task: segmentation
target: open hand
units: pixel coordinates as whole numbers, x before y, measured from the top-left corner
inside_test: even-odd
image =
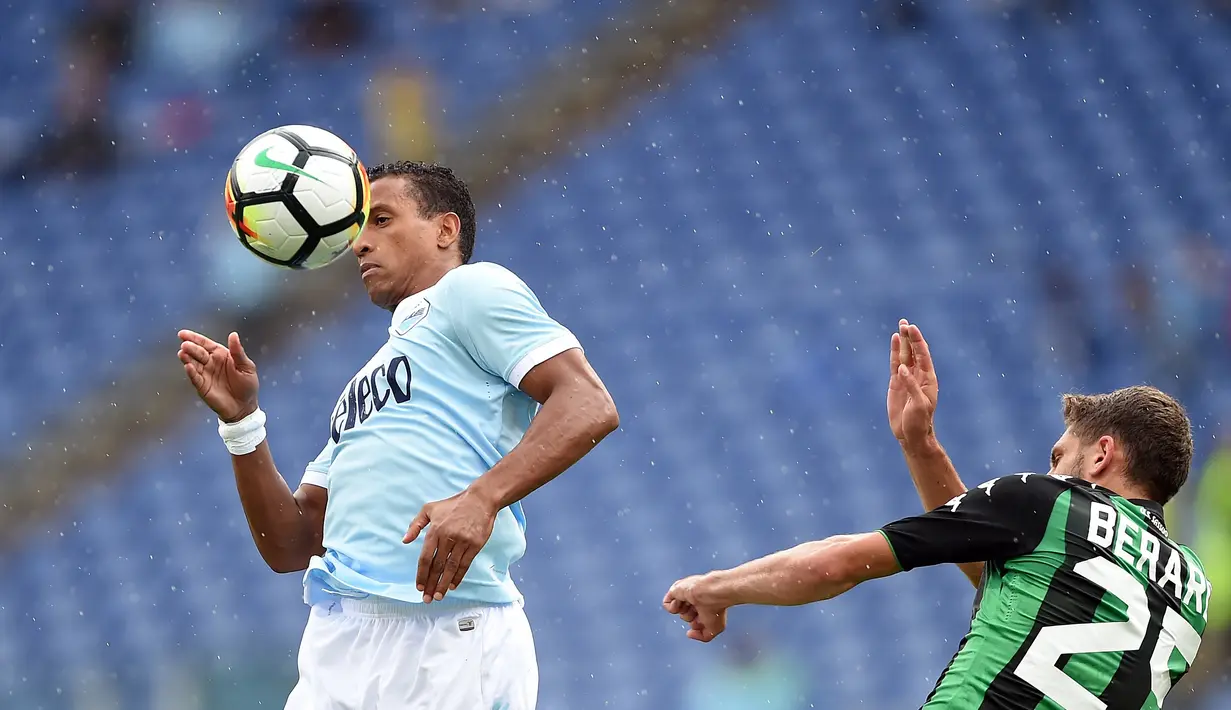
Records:
[[[491,536],[498,511],[473,494],[464,491],[454,496],[425,505],[410,525],[402,541],[407,544],[414,541],[424,529],[428,528],[421,553],[416,580],[417,589],[423,592],[425,603],[442,599],[447,591],[455,589],[464,577],[474,559]]]
[[[887,411],[891,430],[900,443],[907,445],[922,443],[933,434],[933,420],[938,398],[938,383],[928,345],[919,328],[903,318],[899,323],[898,332],[892,335],[890,356],[891,372],[887,396]]]
[[[237,333],[232,332],[228,339],[228,345],[224,346],[201,334],[188,330],[182,330],[178,333],[181,343],[178,354],[188,378],[202,400],[225,422],[236,422],[258,409],[257,398],[259,383],[255,364],[246,354]]]
[[[663,607],[669,613],[679,616],[690,625],[687,637],[707,644],[724,631],[726,627],[727,609],[707,604],[701,591],[706,581],[706,575],[694,575],[677,581],[670,587],[663,600]]]

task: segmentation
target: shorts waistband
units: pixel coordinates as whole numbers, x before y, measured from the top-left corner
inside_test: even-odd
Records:
[[[464,601],[455,601],[451,602],[447,599],[430,604],[406,602],[381,598],[356,598],[339,596],[331,600],[324,601],[317,606],[328,612],[359,616],[408,617],[430,618],[453,615],[474,610],[520,606],[519,604],[498,604]]]

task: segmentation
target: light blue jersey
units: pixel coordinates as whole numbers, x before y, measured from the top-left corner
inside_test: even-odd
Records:
[[[329,489],[324,525],[324,558],[314,558],[304,577],[305,601],[312,605],[337,595],[379,597],[421,604],[415,580],[424,535],[410,545],[401,542],[409,524],[425,504],[459,494],[521,441],[539,405],[517,387],[531,368],[562,352],[580,347],[574,335],[548,316],[531,290],[509,270],[495,264],[479,263],[452,269],[435,285],[403,301],[394,311],[388,341],[345,387],[331,416],[329,438],[319,456],[307,467],[302,482]],[[510,567],[525,551],[525,519],[520,503],[499,511],[492,535],[449,600],[498,604],[521,601],[521,596],[510,575]]]

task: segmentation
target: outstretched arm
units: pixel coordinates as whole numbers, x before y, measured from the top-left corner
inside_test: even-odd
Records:
[[[663,606],[670,613],[679,615],[692,626],[688,633],[689,637],[706,643],[725,630],[727,608],[744,604],[795,606],[830,599],[865,581],[895,574],[901,569],[885,536],[879,533],[867,533],[856,535],[843,535],[806,543],[746,563],[734,568],[686,578],[674,583],[664,598]]]
[[[741,604],[793,606],[832,598],[867,580],[888,576],[902,570],[948,563],[962,564],[981,560],[1000,561],[1031,553],[1043,539],[1056,501],[1069,484],[1060,478],[1039,474],[1018,474],[989,481],[924,515],[910,517],[890,523],[877,532],[850,536],[839,536],[785,550],[731,569],[685,578],[675,583],[663,599],[664,608],[692,625],[688,637],[709,642],[725,629],[727,608]]]
[[[844,593],[862,582],[895,574],[901,570],[885,537],[879,533],[865,533],[856,535],[841,535],[807,543],[748,562],[732,569],[713,572],[698,579],[693,594],[697,604],[704,606],[730,607],[747,604],[782,606],[796,606],[830,599]]]

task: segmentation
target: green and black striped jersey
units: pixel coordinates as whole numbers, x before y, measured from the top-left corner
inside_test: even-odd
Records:
[[[969,631],[923,706],[925,710],[1145,710],[1159,708],[1171,687],[1187,672],[1200,646],[1211,590],[1194,552],[1170,539],[1157,502],[1126,499],[1080,479],[1042,474],[1017,474],[988,481],[929,513],[894,522],[881,529],[904,570],[945,563],[987,562]]]

